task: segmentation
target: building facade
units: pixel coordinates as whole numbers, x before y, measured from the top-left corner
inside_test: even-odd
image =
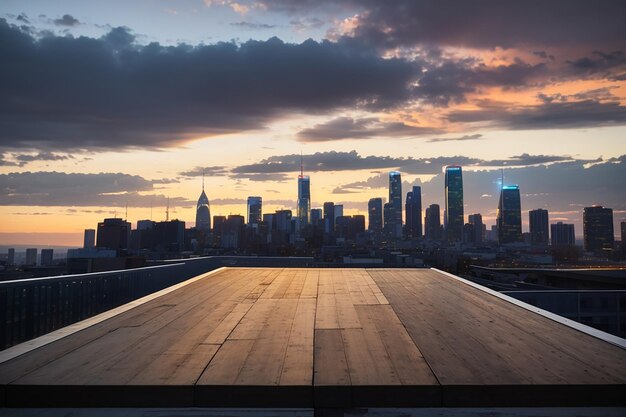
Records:
[[[542,209],[529,210],[529,225],[531,237],[531,244],[536,245],[548,245],[549,241],[549,215],[548,210]]]
[[[518,242],[522,242],[521,209],[521,204],[519,187],[515,185],[510,186],[502,186],[497,213],[498,239],[499,244],[505,244]]]
[[[575,246],[575,231],[574,224],[565,224],[559,221],[558,223],[550,225],[551,233],[551,242],[552,246]]]
[[[248,226],[254,227],[258,227],[262,220],[262,197],[258,196],[250,196],[247,200],[247,212]]]
[[[372,233],[378,235],[382,234],[383,226],[383,207],[382,198],[371,198],[368,202],[368,230]]]
[[[584,245],[584,250],[588,252],[601,253],[605,253],[613,250],[614,242],[613,211],[611,208],[606,208],[602,206],[593,206],[591,207],[585,207],[583,211],[583,223]]]
[[[387,220],[387,211],[385,211],[385,224],[388,224],[388,231],[389,237],[396,238],[402,238],[402,184],[401,173],[397,171],[391,171],[389,174],[389,204],[393,210],[388,210],[390,218]]]
[[[421,186],[413,186],[411,191],[407,193],[405,204],[405,218],[406,236],[414,238],[422,238],[422,213],[421,190]]]
[[[446,231],[446,237],[449,242],[461,241],[462,237],[464,221],[463,191],[462,170],[460,166],[447,166],[445,172],[445,205],[444,220]]]

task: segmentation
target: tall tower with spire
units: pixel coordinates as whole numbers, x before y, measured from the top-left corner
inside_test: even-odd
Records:
[[[303,158],[301,153],[301,172],[298,178],[298,195],[297,206],[298,226],[300,230],[305,229],[303,228],[309,224],[310,212],[310,180],[309,176],[303,176]]]
[[[203,172],[202,181],[202,191],[197,203],[196,218],[196,229],[201,230],[207,231],[211,229],[211,225],[210,206],[208,198],[206,195],[204,187],[204,174]]]

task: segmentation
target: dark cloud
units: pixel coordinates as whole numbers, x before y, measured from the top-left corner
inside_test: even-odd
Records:
[[[245,21],[240,21],[238,22],[231,22],[230,25],[236,27],[254,30],[265,29],[272,29],[277,27],[278,26],[272,24],[258,23],[251,22]]]
[[[351,35],[382,47],[411,46],[417,44],[432,44],[486,48],[534,45],[539,46],[577,46],[583,44],[618,45],[622,46],[626,43],[623,23],[626,19],[626,4],[621,0],[608,0],[597,2],[585,0],[529,0],[521,2],[515,1],[485,0],[464,1],[448,0],[402,0],[390,1],[368,0],[327,0],[294,2],[287,0],[264,0],[266,7],[296,15],[308,15],[315,9],[319,10],[332,4],[336,7],[348,8],[358,15],[356,28]]]
[[[276,38],[265,41],[249,41],[239,45],[228,43],[195,46],[183,45],[168,47],[154,43],[143,46],[134,43],[134,36],[126,28],[116,28],[100,39],[45,36],[39,40],[0,19],[0,56],[3,62],[0,72],[0,148],[26,147],[49,150],[86,149],[107,150],[125,148],[157,148],[174,146],[195,138],[264,127],[268,122],[292,112],[321,113],[344,107],[381,110],[402,103],[411,97],[407,87],[416,75],[416,64],[399,59],[383,59],[373,51],[346,43],[318,42],[310,40],[300,44],[287,44]]]
[[[620,50],[607,53],[600,51],[594,51],[591,57],[585,57],[570,61],[565,61],[571,71],[577,74],[579,73],[591,75],[600,73],[608,77],[608,78],[615,77],[614,70],[617,70],[618,73],[622,73],[626,71],[626,53]]]
[[[20,22],[29,25],[30,23],[30,22],[27,15],[23,13],[20,13],[15,19]]]
[[[447,117],[450,122],[459,123],[489,122],[489,124],[515,130],[536,129],[559,129],[605,126],[614,126],[626,124],[626,107],[622,106],[617,101],[605,102],[594,100],[568,101],[556,101],[551,97],[543,96],[544,103],[540,105],[508,108],[497,104],[484,103],[480,110],[459,110],[450,112]]]
[[[298,140],[305,142],[319,142],[346,139],[359,139],[379,137],[407,137],[438,133],[441,129],[408,125],[402,122],[384,122],[376,118],[366,118],[354,119],[350,117],[339,117],[329,121],[301,131],[298,134]]]
[[[331,151],[329,152],[319,152],[309,155],[303,155],[304,172],[335,171],[353,170],[364,169],[377,169],[392,168],[404,164],[412,160],[409,158],[397,158],[386,156],[382,157],[376,156],[361,156],[356,151],[344,152]],[[300,172],[301,155],[297,154],[272,156],[254,164],[244,165],[236,167],[232,169],[232,173],[251,174]]]
[[[412,89],[414,96],[421,101],[440,106],[447,106],[452,103],[461,103],[466,101],[466,95],[475,92],[482,86],[490,87],[499,86],[505,88],[523,87],[533,82],[541,80],[549,73],[547,65],[543,63],[532,65],[518,59],[507,65],[488,66],[474,58],[456,59],[438,59],[432,62],[422,63],[428,69],[420,75],[417,86]]]
[[[22,166],[27,163],[37,161],[57,161],[73,159],[75,158],[69,154],[62,154],[50,152],[40,152],[36,154],[14,154],[13,157],[15,160],[19,161],[19,165]]]
[[[231,178],[238,179],[245,179],[256,182],[268,182],[266,181],[275,182],[285,182],[291,178],[285,174],[279,173],[235,173],[231,174]]]
[[[68,14],[64,14],[61,18],[55,19],[53,21],[54,24],[59,26],[63,26],[72,27],[77,26],[80,24],[79,20]]]
[[[442,142],[455,141],[459,141],[478,140],[483,139],[483,135],[481,134],[474,134],[470,135],[464,135],[460,137],[444,138],[433,138],[428,140],[428,142]]]
[[[415,175],[434,175],[442,172],[443,167],[450,165],[477,166],[525,166],[574,160],[569,156],[541,155],[524,154],[504,159],[488,160],[463,156],[445,156],[430,158],[411,158],[384,156],[361,156],[355,150],[348,152],[320,152],[302,156],[303,163],[305,172],[370,170],[383,169],[398,169],[404,173]],[[267,174],[299,172],[301,155],[294,154],[272,156],[254,164],[244,165],[233,168],[232,172],[236,174]]]
[[[189,177],[202,177],[203,175],[208,177],[213,176],[219,176],[226,175],[229,171],[223,166],[209,166],[205,167],[197,166],[191,170],[185,171],[179,173],[180,176]]]
[[[25,172],[19,173],[0,174],[0,205],[9,206],[81,206],[124,207],[127,203],[129,207],[147,207],[166,204],[168,197],[158,194],[145,194],[154,191],[154,182],[139,176],[119,173],[110,173],[88,174],[51,172]],[[170,205],[178,206],[191,203],[187,199],[173,196],[170,200]]]

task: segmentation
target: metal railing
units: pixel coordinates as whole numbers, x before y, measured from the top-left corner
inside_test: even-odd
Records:
[[[68,325],[77,322],[185,280],[192,277],[191,272],[186,270],[184,262],[175,264],[124,270],[0,282],[0,350],[31,339]]]

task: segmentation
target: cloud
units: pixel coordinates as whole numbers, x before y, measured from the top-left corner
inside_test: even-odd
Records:
[[[558,102],[544,98],[544,102],[536,106],[522,106],[509,108],[496,104],[483,103],[483,108],[476,110],[457,110],[449,112],[447,117],[450,122],[457,123],[483,123],[487,122],[491,125],[515,130],[536,129],[555,129],[626,125],[626,108],[616,101],[606,102],[591,99],[578,101]]]
[[[428,142],[440,142],[457,141],[461,141],[476,140],[483,139],[483,135],[481,134],[474,134],[470,135],[464,135],[460,137],[444,138],[433,138],[428,140]]]
[[[339,152],[335,151],[325,152],[319,152],[309,155],[303,155],[304,172],[334,171],[338,171],[364,169],[374,169],[393,168],[412,160],[409,158],[397,158],[386,156],[369,156],[363,157],[353,150],[349,152]],[[259,174],[264,173],[279,173],[300,172],[301,155],[295,154],[272,156],[262,160],[258,163],[238,166],[232,169],[233,173]]]
[[[76,26],[80,24],[79,20],[68,14],[64,14],[61,18],[53,20],[54,25],[72,27]]]
[[[356,119],[349,117],[338,117],[322,124],[318,124],[311,128],[305,129],[298,133],[298,140],[305,142],[320,142],[345,139],[362,139],[380,137],[409,137],[440,132],[440,130],[435,128],[415,126],[408,125],[402,122],[384,122],[376,118],[364,118]]]
[[[240,179],[247,179],[251,181],[258,182],[264,182],[268,181],[273,182],[285,182],[291,178],[285,174],[279,173],[236,173],[231,175],[231,178]]]
[[[18,173],[0,174],[0,205],[9,206],[83,206],[124,207],[127,203],[129,207],[149,207],[153,205],[165,205],[168,197],[160,194],[150,194],[154,189],[153,182],[140,176],[117,173],[84,174],[76,173],[46,172],[24,172]],[[177,206],[189,204],[189,200],[179,197],[171,197],[170,206]],[[156,183],[162,183],[158,179]]]
[[[626,53],[620,50],[607,53],[600,51],[594,51],[591,57],[584,57],[574,60],[570,60],[566,61],[569,69],[575,73],[589,74],[604,73],[609,72],[615,69],[621,70],[622,72],[626,70]]]
[[[0,56],[5,64],[0,69],[0,148],[33,148],[48,151],[78,149],[105,150],[137,148],[148,149],[172,147],[200,137],[264,128],[268,122],[291,113],[323,113],[340,108],[386,109],[400,104],[411,98],[407,87],[416,75],[416,64],[400,59],[384,59],[373,51],[347,43],[305,41],[300,44],[289,44],[275,38],[264,41],[249,41],[241,44],[227,43],[194,46],[182,45],[166,47],[154,42],[144,46],[135,43],[135,36],[126,28],[115,28],[99,39],[48,35],[37,39],[0,19]]]
[[[245,21],[240,21],[238,22],[231,22],[230,25],[236,27],[247,29],[255,30],[264,29],[272,29],[277,27],[278,26],[273,24],[257,23]]]
[[[345,171],[387,169],[398,169],[407,174],[416,175],[434,175],[440,173],[445,166],[452,165],[495,167],[504,166],[525,166],[575,160],[571,156],[547,155],[530,155],[526,153],[505,159],[489,160],[458,155],[427,158],[411,158],[384,156],[362,156],[354,150],[349,152],[340,152],[336,151],[322,152],[302,156],[303,163],[305,172]],[[231,172],[235,174],[267,174],[300,172],[301,154],[288,154],[286,155],[277,155],[264,159],[257,163],[234,167]],[[585,160],[581,162],[587,163],[596,161]]]
[[[208,177],[213,176],[219,176],[226,175],[229,171],[223,166],[209,166],[205,167],[197,166],[191,170],[185,171],[179,173],[180,176],[189,177],[202,177],[203,175]]]
[[[566,0],[510,2],[495,0],[478,0],[470,2],[460,2],[452,0],[398,0],[390,2],[375,0],[326,0],[294,2],[287,0],[263,0],[264,5],[270,10],[285,12],[291,15],[309,15],[333,4],[352,11],[353,16],[347,34],[387,48],[420,44],[435,44],[484,48],[526,46],[575,46],[592,43],[624,46],[623,23],[626,17],[626,8],[622,0],[610,0],[599,2],[590,2],[586,0]]]

